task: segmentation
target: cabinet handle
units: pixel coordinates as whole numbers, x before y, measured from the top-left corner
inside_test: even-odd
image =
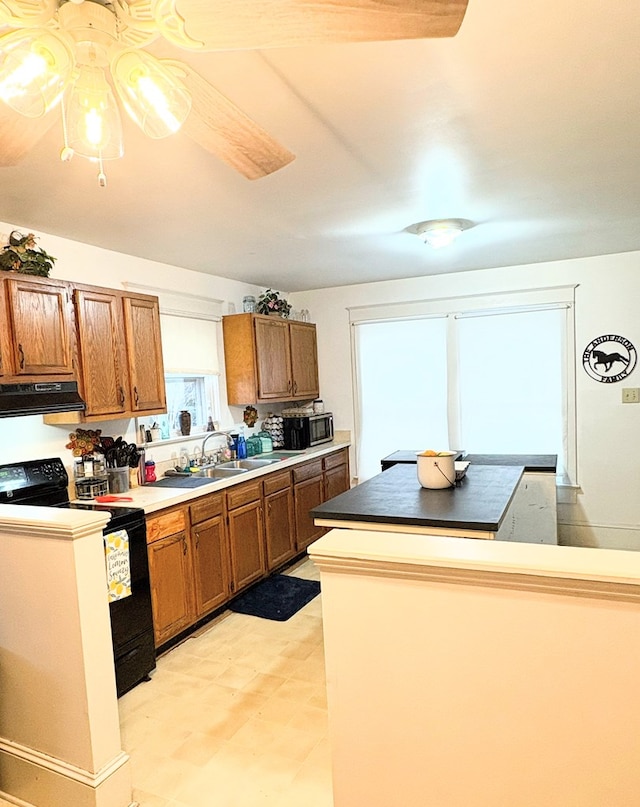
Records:
[[[25,359],[23,347],[21,343],[19,343],[18,346],[18,350],[20,357],[20,369],[24,369],[25,361]]]
[[[119,385],[119,403],[121,407],[124,407],[125,400],[125,396],[123,387]]]
[[[267,503],[267,512],[268,516],[271,516],[272,501],[271,503],[270,499]]]
[[[293,384],[293,393],[294,395],[297,394],[297,382],[294,381]]]
[[[196,540],[195,545],[197,550],[199,547],[199,532],[196,532],[195,535]]]
[[[134,386],[134,401],[136,406],[138,405],[139,401],[139,397],[137,389],[137,386]]]
[[[183,538],[183,555],[186,556],[187,554],[188,549],[186,539],[187,538]]]
[[[292,383],[290,379],[288,382],[287,389],[288,387],[288,392],[291,393],[292,389]]]

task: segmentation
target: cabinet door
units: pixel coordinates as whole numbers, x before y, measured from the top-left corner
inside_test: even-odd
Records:
[[[10,361],[11,351],[11,340],[9,326],[10,326],[9,317],[9,311],[7,306],[6,283],[0,279],[0,377],[11,373]]]
[[[324,480],[324,500],[327,501],[350,489],[349,469],[347,465],[340,465],[325,471]]]
[[[290,353],[289,330],[287,321],[281,318],[256,317],[254,321],[256,348],[256,364],[258,395],[258,400],[266,400],[273,399],[282,400],[292,396],[292,381],[290,371]]]
[[[157,299],[141,297],[124,297],[124,308],[126,331],[126,342],[129,371],[129,382],[131,397],[131,408],[133,412],[156,412],[166,410],[166,402],[160,331],[159,306]]]
[[[321,537],[324,532],[324,528],[315,525],[313,518],[310,514],[311,509],[323,502],[324,494],[323,476],[317,476],[295,484],[294,489],[294,495],[296,546],[297,551],[301,551],[314,541]]]
[[[225,520],[221,514],[192,527],[192,544],[194,552],[194,569],[196,612],[196,618],[201,616],[221,605],[229,598],[230,586],[228,562],[227,537],[225,527]]]
[[[126,359],[123,340],[123,321],[120,296],[103,292],[76,289],[74,293],[75,300],[78,334],[78,346],[81,363],[82,388],[87,407],[85,415],[94,415],[124,413],[127,408],[128,396],[126,386]]]
[[[296,550],[294,536],[293,500],[291,488],[286,488],[265,497],[264,503],[265,513],[265,528],[267,563],[267,567],[269,571],[282,564],[294,556]]]
[[[228,524],[231,570],[231,592],[235,593],[263,576],[265,572],[264,539],[262,520],[261,505],[259,501],[255,501],[240,507],[228,511]]]
[[[188,626],[193,621],[192,590],[192,572],[186,533],[182,532],[156,541],[148,545],[149,568],[153,614],[155,645],[159,646]]]
[[[293,322],[289,323],[292,377],[293,389],[292,387],[293,397],[306,399],[318,397],[319,387],[317,358],[316,325]]]
[[[65,284],[43,283],[18,279],[9,279],[7,283],[8,300],[13,326],[14,373],[19,376],[40,375],[73,375],[73,369],[70,330],[71,321],[67,288]]]

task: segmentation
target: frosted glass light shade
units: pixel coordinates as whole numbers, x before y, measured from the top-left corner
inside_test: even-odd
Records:
[[[474,223],[467,219],[456,219],[435,219],[422,222],[412,225],[406,231],[418,235],[423,241],[434,249],[438,249],[452,244],[460,235],[464,231],[473,227]]]
[[[66,116],[67,142],[76,154],[92,159],[116,159],[123,156],[122,124],[116,100],[101,68],[82,64],[79,69],[79,74],[72,88],[66,103]]]
[[[0,99],[16,111],[24,116],[36,118],[44,115],[57,104],[69,82],[74,62],[74,56],[70,46],[64,38],[56,33],[45,29],[18,30],[0,37]]]
[[[434,225],[433,227],[420,233],[420,237],[430,246],[435,249],[441,248],[450,245],[462,232],[461,228],[449,225]]]
[[[125,50],[118,53],[112,61],[111,70],[115,85],[125,109],[146,135],[153,138],[162,138],[174,133],[179,129],[186,119],[191,109],[191,98],[189,93],[166,65],[145,51]]]

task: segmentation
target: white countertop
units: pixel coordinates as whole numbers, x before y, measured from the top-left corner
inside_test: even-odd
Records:
[[[311,448],[275,463],[224,479],[211,479],[208,483],[192,488],[183,488],[159,487],[152,484],[135,487],[120,495],[131,497],[132,501],[109,502],[108,506],[140,507],[148,514],[176,505],[182,504],[214,492],[279,471],[350,446],[350,439],[338,436],[331,443],[327,443]],[[95,503],[94,499],[83,499],[76,502],[87,504]],[[257,455],[254,459],[259,459],[264,455]]]

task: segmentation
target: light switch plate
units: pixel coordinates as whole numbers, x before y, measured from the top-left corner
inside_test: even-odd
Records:
[[[640,403],[640,388],[622,388],[622,403]]]

